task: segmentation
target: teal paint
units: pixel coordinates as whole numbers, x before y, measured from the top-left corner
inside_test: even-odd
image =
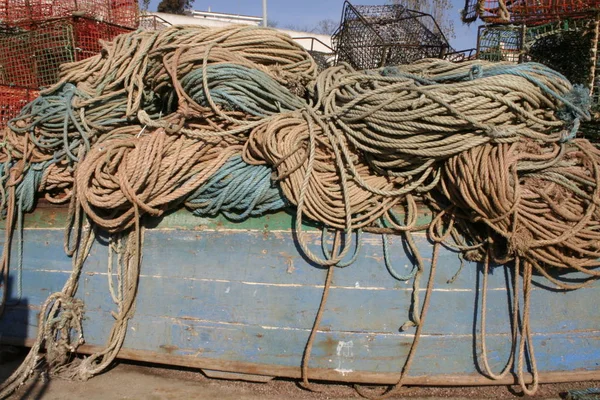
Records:
[[[159,228],[147,230],[136,315],[130,325],[124,348],[174,355],[297,367],[317,309],[326,270],[309,264],[297,251],[290,230],[261,230],[225,228],[202,230],[168,228]],[[384,266],[381,237],[365,233],[363,247],[356,263],[336,272],[330,297],[314,347],[311,367],[348,371],[395,372],[400,370],[412,339],[413,330],[401,333],[397,329],[407,320],[411,284],[393,279]],[[431,305],[411,375],[476,374],[473,333],[479,307],[476,303],[478,278],[477,265],[469,262],[453,284],[446,283],[460,266],[456,254],[442,250]],[[537,287],[532,294],[532,324],[537,360],[541,371],[597,370],[596,360],[600,357],[596,287],[561,294]],[[71,270],[71,260],[62,252],[62,229],[25,229],[23,297],[29,306],[11,307],[0,321],[0,331],[5,338],[17,335],[34,338],[37,308],[51,292],[60,290]],[[114,307],[108,291],[106,268],[107,248],[96,242],[84,269],[78,294],[86,303],[85,331],[87,344],[102,346],[113,322],[110,312]],[[490,361],[498,370],[509,354],[509,322],[504,267],[498,267],[490,277],[488,316]],[[392,259],[395,265],[410,270],[412,263],[401,250],[400,238],[392,237]],[[431,246],[423,235],[416,235],[417,245],[426,259],[431,256]],[[313,230],[308,236],[313,249],[320,247],[320,232]]]

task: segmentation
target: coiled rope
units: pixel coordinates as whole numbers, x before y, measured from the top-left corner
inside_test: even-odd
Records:
[[[96,57],[63,66],[61,82],[26,107],[4,132],[1,161],[2,202],[8,234],[1,264],[5,283],[8,276],[10,241],[15,222],[35,206],[35,195],[69,205],[69,221],[65,234],[65,250],[73,259],[73,272],[62,292],[52,295],[41,309],[38,340],[21,368],[0,388],[0,398],[12,393],[31,373],[44,343],[49,350],[47,357],[56,374],[84,380],[100,372],[114,360],[124,340],[127,324],[134,312],[143,240],[143,215],[158,216],[183,204],[201,216],[223,212],[230,219],[240,219],[294,205],[299,246],[309,261],[329,267],[322,298],[302,362],[303,382],[307,385],[311,348],[326,304],[334,268],[346,266],[359,255],[361,231],[403,235],[416,261],[412,272],[406,276],[398,275],[389,261],[389,244],[383,239],[385,262],[393,278],[413,281],[412,307],[403,329],[416,328],[414,340],[397,384],[384,397],[398,392],[414,358],[428,308],[439,247],[443,245],[461,252],[466,259],[484,261],[484,294],[491,262],[513,264],[515,280],[512,327],[513,351],[506,368],[498,375],[491,371],[484,354],[484,371],[493,379],[514,370],[525,393],[533,393],[537,386],[537,373],[529,323],[531,282],[534,271],[565,290],[583,285],[563,283],[557,271],[579,271],[592,280],[598,276],[600,204],[599,151],[584,140],[572,140],[581,120],[589,119],[587,93],[571,85],[563,76],[539,64],[508,65],[477,61],[459,64],[434,59],[373,71],[355,71],[345,64],[318,73],[312,58],[287,36],[269,29],[236,26],[227,28],[175,27],[158,32],[138,32],[119,36]],[[109,231],[109,287],[117,308],[115,322],[105,349],[78,363],[69,363],[66,354],[83,341],[81,334],[73,341],[68,331],[81,332],[82,304],[74,298],[83,263],[98,229]],[[411,234],[424,229],[435,244],[429,280],[422,307],[418,289],[425,265]],[[301,224],[307,218],[334,232],[333,247],[318,254],[309,247]],[[435,214],[430,225],[417,227],[416,197],[424,200]],[[532,362],[533,386],[527,387],[524,375],[526,354]],[[523,305],[519,305],[518,276],[522,277]],[[482,344],[485,350],[485,315],[482,319]],[[402,207],[405,212],[404,222],[395,212]],[[375,396],[359,389],[362,396]]]

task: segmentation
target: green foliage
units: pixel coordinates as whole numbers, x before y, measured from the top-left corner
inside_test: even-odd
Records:
[[[160,12],[175,14],[184,14],[186,10],[191,8],[194,0],[160,0],[162,1],[158,4],[157,11]]]

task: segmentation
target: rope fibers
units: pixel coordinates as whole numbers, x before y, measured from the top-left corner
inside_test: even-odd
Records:
[[[2,257],[3,283],[7,280],[13,229],[20,230],[23,213],[33,210],[38,198],[69,205],[69,220],[65,233],[65,251],[73,258],[73,271],[63,290],[50,296],[41,308],[38,338],[22,366],[0,388],[0,399],[15,391],[36,368],[43,347],[53,374],[85,380],[110,366],[123,343],[129,319],[133,316],[142,254],[144,215],[156,217],[184,205],[196,215],[213,216],[221,212],[234,221],[291,206],[295,207],[297,238],[305,258],[329,268],[322,298],[302,362],[303,383],[306,387],[312,346],[326,304],[334,268],[347,266],[360,254],[361,231],[382,233],[386,266],[395,279],[412,280],[414,288],[409,319],[401,329],[417,328],[414,339],[397,384],[379,396],[357,387],[361,396],[382,398],[397,393],[413,361],[429,305],[440,245],[457,250],[465,259],[484,262],[484,283],[492,262],[512,265],[513,277],[512,355],[500,375],[490,371],[485,352],[482,356],[484,373],[494,380],[514,371],[525,394],[535,393],[538,380],[529,322],[531,281],[534,271],[565,290],[582,286],[561,280],[560,272],[577,271],[594,280],[598,275],[600,210],[600,152],[587,141],[573,138],[580,122],[590,119],[588,94],[544,65],[473,62],[457,64],[433,59],[371,71],[356,71],[346,65],[331,67],[318,74],[314,60],[288,36],[269,29],[244,26],[217,28],[181,26],[154,32],[133,32],[104,43],[101,55],[61,67],[61,81],[24,108],[4,131],[0,155],[1,209],[5,216],[7,236]],[[81,270],[98,231],[109,232],[109,285],[116,308],[114,324],[105,349],[85,359],[72,362],[68,354],[82,343],[83,302],[75,298]],[[402,235],[415,260],[413,271],[402,277],[390,263],[388,233]],[[420,281],[425,268],[411,233],[424,229],[434,244],[430,274],[424,298],[419,297]],[[314,221],[323,228],[322,255],[312,251],[302,230],[303,219]],[[432,223],[418,227],[419,199],[433,210]],[[533,383],[526,385],[524,357],[529,357]],[[482,344],[485,350],[485,303],[482,320]],[[325,237],[333,230],[333,247],[328,250]]]

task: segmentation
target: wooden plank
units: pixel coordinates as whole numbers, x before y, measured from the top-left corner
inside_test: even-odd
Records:
[[[145,224],[150,227],[160,226],[161,229],[195,230],[195,231],[232,229],[243,230],[272,231],[288,231],[293,224],[295,217],[292,210],[286,210],[267,214],[258,218],[250,218],[243,221],[232,221],[221,215],[208,218],[195,216],[189,211],[184,209],[169,212],[159,218],[144,218]],[[34,212],[25,215],[24,224],[25,228],[46,229],[66,227],[67,216],[66,207],[49,207],[38,207]],[[421,205],[417,225],[428,223],[431,219],[430,211],[425,207]],[[309,230],[320,230],[315,223],[304,221],[303,228]],[[0,231],[5,227],[0,224]]]
[[[215,365],[225,361],[294,368],[300,365],[303,349],[309,334],[309,329],[287,329],[239,324],[230,324],[165,317],[136,316],[130,325],[124,348],[130,350],[151,351],[160,356],[199,358],[213,360]],[[399,374],[412,339],[412,335],[330,331],[320,331],[316,338],[310,363],[311,368],[330,369],[337,372],[336,380],[350,381],[361,373],[377,372],[383,374]],[[424,333],[411,372],[411,376],[432,375],[472,375],[478,372],[474,351],[473,337],[469,335],[432,335]],[[600,351],[597,344],[600,336],[598,331],[533,335],[539,368],[544,372],[561,371],[595,370]],[[101,346],[107,337],[113,321],[109,312],[88,311],[85,325],[87,345]],[[488,339],[490,365],[496,370],[501,369],[508,356],[509,342],[507,335],[490,335]],[[4,333],[11,338],[13,332],[21,329],[13,319],[7,316],[13,324]],[[253,373],[270,375],[267,369]],[[29,326],[30,333],[35,333],[34,327]],[[211,368],[209,362],[201,368]]]
[[[307,262],[297,248],[291,232],[281,232],[266,234],[254,231],[211,231],[201,232],[157,229],[147,231],[143,252],[144,260],[142,267],[142,275],[170,278],[184,277],[190,278],[287,284],[323,285],[324,269]],[[383,252],[381,239],[378,235],[364,234],[363,244],[358,261],[335,275],[336,285],[345,287],[372,288],[383,287],[398,288],[412,288],[412,283],[405,281],[397,281],[387,271],[383,261]],[[70,261],[64,254],[62,244],[63,230],[30,229],[26,231],[24,238],[25,269],[35,269],[71,271]],[[481,266],[467,262],[463,271],[452,284],[448,283],[458,269],[460,264],[457,254],[443,249],[439,257],[440,268],[436,278],[436,288],[452,290],[473,289],[477,278],[475,271]],[[399,273],[409,273],[414,263],[403,250],[400,237],[390,238],[392,263]],[[106,271],[107,248],[105,244],[95,243],[85,267],[85,272],[102,273]],[[490,289],[504,289],[506,285],[504,267],[492,270],[489,285]],[[416,235],[415,240],[426,262],[430,261],[432,246],[423,235]],[[310,246],[316,251],[320,250],[320,233],[307,234]]]
[[[136,312],[141,316],[169,316],[175,318],[190,318],[234,324],[255,324],[293,329],[311,326],[319,304],[322,288],[317,285],[297,285],[293,286],[264,283],[181,278],[170,278],[141,275]],[[333,286],[323,318],[323,329],[348,331],[395,333],[407,319],[412,294],[409,288],[360,288]],[[540,289],[533,293],[531,323],[536,332],[567,332],[574,329],[581,330],[597,329],[599,317],[591,306],[594,300],[594,290],[589,288],[564,294],[549,293]],[[440,290],[434,292],[426,326],[429,333],[466,335],[472,333],[480,306],[475,307],[475,290]],[[42,304],[49,294],[60,289],[67,277],[66,272],[36,271],[24,270],[23,280],[28,283],[25,295],[31,305]],[[111,306],[106,274],[86,272],[82,278],[79,296],[84,300],[88,308]],[[509,332],[508,300],[506,291],[496,290],[488,294],[488,316],[487,331],[492,334]],[[559,300],[547,307],[552,298]]]
[[[119,353],[120,358],[145,362],[202,369],[207,368],[217,368],[221,371],[235,371],[243,373],[292,378],[297,379],[301,377],[299,367],[291,367],[211,359],[200,357],[179,356],[167,353],[163,354],[152,351],[122,349]],[[450,374],[407,376],[404,381],[406,386],[467,386],[508,385],[517,384],[516,376],[510,374],[500,380],[492,380],[478,373],[470,375],[458,374]],[[540,383],[557,383],[600,380],[600,370],[572,370],[574,371],[542,372],[539,377]],[[371,384],[392,384],[398,381],[398,373],[366,372],[353,372],[345,376],[346,381]],[[330,369],[309,368],[308,376],[310,380],[339,381],[339,372]],[[3,337],[0,342],[20,346],[32,346],[34,341]],[[90,354],[100,351],[102,347],[84,345],[79,348],[80,354]],[[524,378],[526,383],[531,383],[531,375],[526,373]]]
[[[170,363],[184,362],[211,369],[228,363],[242,367],[225,371],[264,375],[280,368],[289,376],[296,374],[320,298],[326,271],[307,262],[299,253],[290,230],[259,230],[251,229],[224,228],[199,230],[158,226],[147,231],[136,316],[130,325],[123,354],[153,353]],[[407,320],[412,283],[393,279],[383,263],[381,239],[376,235],[365,235],[360,257],[351,267],[336,271],[329,300],[315,345],[311,365],[326,379],[381,383],[399,372],[412,338],[413,331],[402,333],[397,328]],[[439,271],[424,334],[413,369],[414,376],[454,376],[471,377],[478,372],[474,355],[479,351],[473,338],[478,329],[480,266],[468,262],[454,283],[447,283],[459,267],[457,255],[444,249],[440,255]],[[539,368],[544,371],[577,371],[598,369],[595,361],[600,355],[596,286],[573,292],[559,293],[536,287],[532,295],[532,324]],[[37,308],[51,292],[61,289],[71,269],[71,261],[62,250],[62,230],[54,227],[26,229],[23,277],[25,283],[21,306],[11,307],[0,323],[2,337],[35,338]],[[107,246],[97,242],[85,267],[78,295],[86,302],[85,330],[87,343],[96,347],[105,342],[112,323],[110,312],[114,307],[108,291],[106,269]],[[509,324],[505,269],[501,266],[490,276],[488,314],[490,361],[499,370],[507,357]],[[403,249],[399,238],[393,238],[393,262],[405,272],[413,265]],[[416,235],[417,245],[426,259],[431,256],[431,246],[423,235]],[[310,244],[316,250],[320,244],[320,232],[313,230],[308,236]],[[244,365],[262,365],[258,373]],[[12,284],[10,298],[16,298],[16,287]],[[10,276],[16,278],[14,267]]]
[[[193,316],[201,311],[203,319],[231,322],[246,322],[264,319],[264,324],[288,323],[292,326],[310,326],[320,297],[325,271],[309,265],[296,254],[293,271],[285,260],[293,250],[278,252],[293,243],[289,233],[262,242],[262,235],[256,232],[202,233],[177,232],[149,231],[146,238],[138,312],[144,312],[144,304],[150,304],[149,315]],[[356,264],[335,273],[329,309],[335,313],[325,316],[324,323],[342,330],[356,329],[356,320],[360,319],[364,330],[384,331],[397,329],[406,319],[411,296],[411,283],[394,280],[382,265],[375,261],[381,254],[380,244],[365,241],[364,256]],[[458,268],[458,260],[454,254],[443,251],[440,258],[440,272],[433,297],[428,328],[437,333],[470,333],[474,318],[477,283],[476,266],[469,262],[455,283],[449,285],[446,278]],[[63,236],[60,231],[31,230],[26,236],[24,280],[30,287],[30,304],[40,304],[52,292],[61,288],[71,267],[69,258],[64,255],[62,247],[55,244]],[[534,313],[532,317],[533,326],[543,331],[558,331],[572,328],[587,329],[597,326],[598,320],[593,306],[586,306],[580,301],[593,301],[594,288],[558,294],[537,288],[532,299]],[[106,280],[106,247],[96,245],[85,267],[82,286],[84,300],[90,304],[110,303]],[[498,272],[491,277],[488,309],[492,310],[488,326],[489,333],[506,332],[508,323],[508,300],[503,273]],[[163,296],[173,296],[169,302],[156,303],[145,293],[159,293]],[[418,242],[424,254],[431,250],[423,237]],[[189,251],[198,252],[198,257],[188,257]],[[199,250],[188,250],[198,244]],[[238,251],[231,251],[236,242]],[[202,263],[197,260],[205,254]]]

